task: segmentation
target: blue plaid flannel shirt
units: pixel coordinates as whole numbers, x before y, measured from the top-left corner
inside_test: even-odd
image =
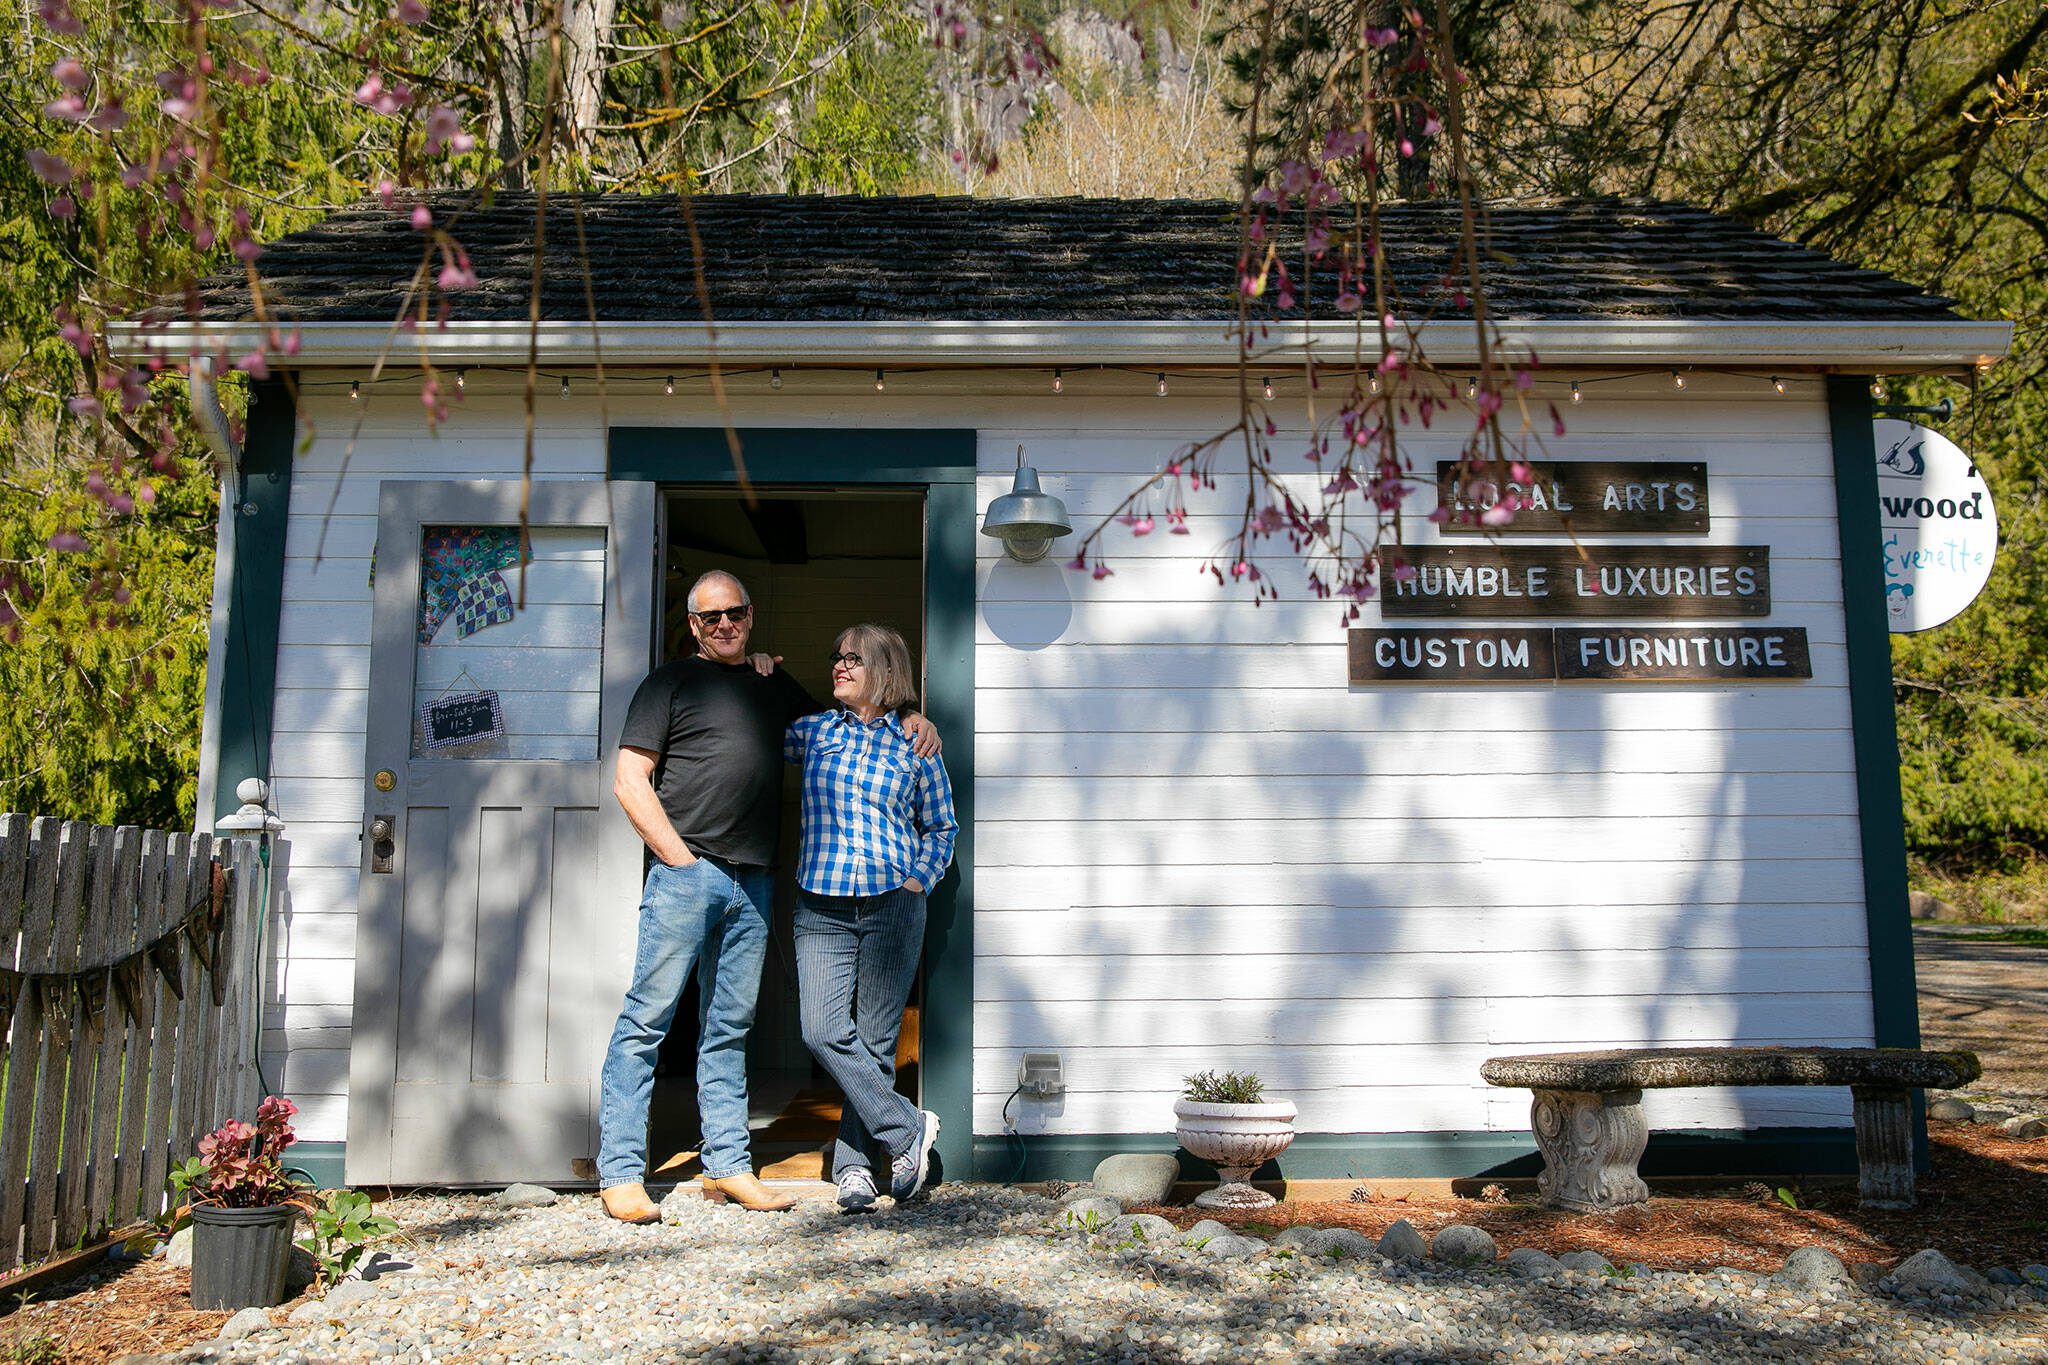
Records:
[[[896,889],[914,875],[929,892],[949,866],[958,828],[949,777],[937,756],[919,759],[894,712],[865,725],[853,711],[837,708],[799,718],[787,728],[784,747],[785,760],[802,765],[799,885],[816,895],[869,896]]]

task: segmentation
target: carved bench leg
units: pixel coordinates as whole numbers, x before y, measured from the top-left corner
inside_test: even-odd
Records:
[[[1852,1087],[1854,1121],[1861,1203],[1865,1208],[1906,1209],[1915,1205],[1911,1120],[1911,1091],[1887,1087],[1858,1085]]]
[[[1594,1092],[1536,1089],[1532,1094],[1531,1127],[1545,1163],[1538,1186],[1547,1205],[1580,1211],[1602,1212],[1646,1201],[1649,1193],[1636,1170],[1647,1143],[1647,1127],[1641,1111],[1641,1090]]]

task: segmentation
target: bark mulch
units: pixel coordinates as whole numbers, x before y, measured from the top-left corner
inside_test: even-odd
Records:
[[[1795,1192],[1801,1207],[1789,1208],[1761,1185],[1703,1194],[1658,1195],[1646,1205],[1606,1216],[1549,1211],[1524,1202],[1449,1197],[1289,1203],[1250,1213],[1220,1215],[1221,1220],[1267,1234],[1296,1223],[1352,1227],[1376,1237],[1399,1218],[1429,1233],[1453,1221],[1484,1227],[1505,1250],[1531,1245],[1557,1255],[1570,1250],[1595,1250],[1614,1263],[1642,1262],[1660,1268],[1775,1270],[1799,1245],[1820,1245],[1844,1260],[1891,1264],[1927,1246],[1978,1270],[2048,1261],[2048,1140],[2018,1141],[1982,1125],[1930,1122],[1933,1169],[1918,1185],[1919,1207],[1905,1212],[1860,1211],[1853,1183],[1803,1187]],[[125,1354],[169,1351],[216,1336],[230,1314],[190,1309],[189,1272],[156,1261],[105,1263],[66,1283],[48,1287],[0,1320],[0,1360],[103,1365]],[[1210,1214],[1186,1207],[1153,1208],[1184,1227]]]

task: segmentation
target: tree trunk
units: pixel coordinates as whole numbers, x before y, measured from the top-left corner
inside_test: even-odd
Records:
[[[564,91],[569,119],[579,147],[589,150],[600,115],[607,62],[606,48],[617,14],[617,0],[572,0],[565,6],[563,39],[564,59]]]

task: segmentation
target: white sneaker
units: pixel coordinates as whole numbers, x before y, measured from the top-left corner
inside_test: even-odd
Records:
[[[867,1167],[850,1166],[838,1172],[836,1182],[838,1191],[837,1204],[844,1213],[866,1212],[876,1201],[877,1192],[872,1173]]]
[[[892,1161],[891,1193],[898,1203],[906,1203],[921,1197],[936,1182],[933,1178],[933,1148],[940,1131],[940,1118],[930,1111],[921,1111],[923,1120],[919,1136],[912,1146]]]

